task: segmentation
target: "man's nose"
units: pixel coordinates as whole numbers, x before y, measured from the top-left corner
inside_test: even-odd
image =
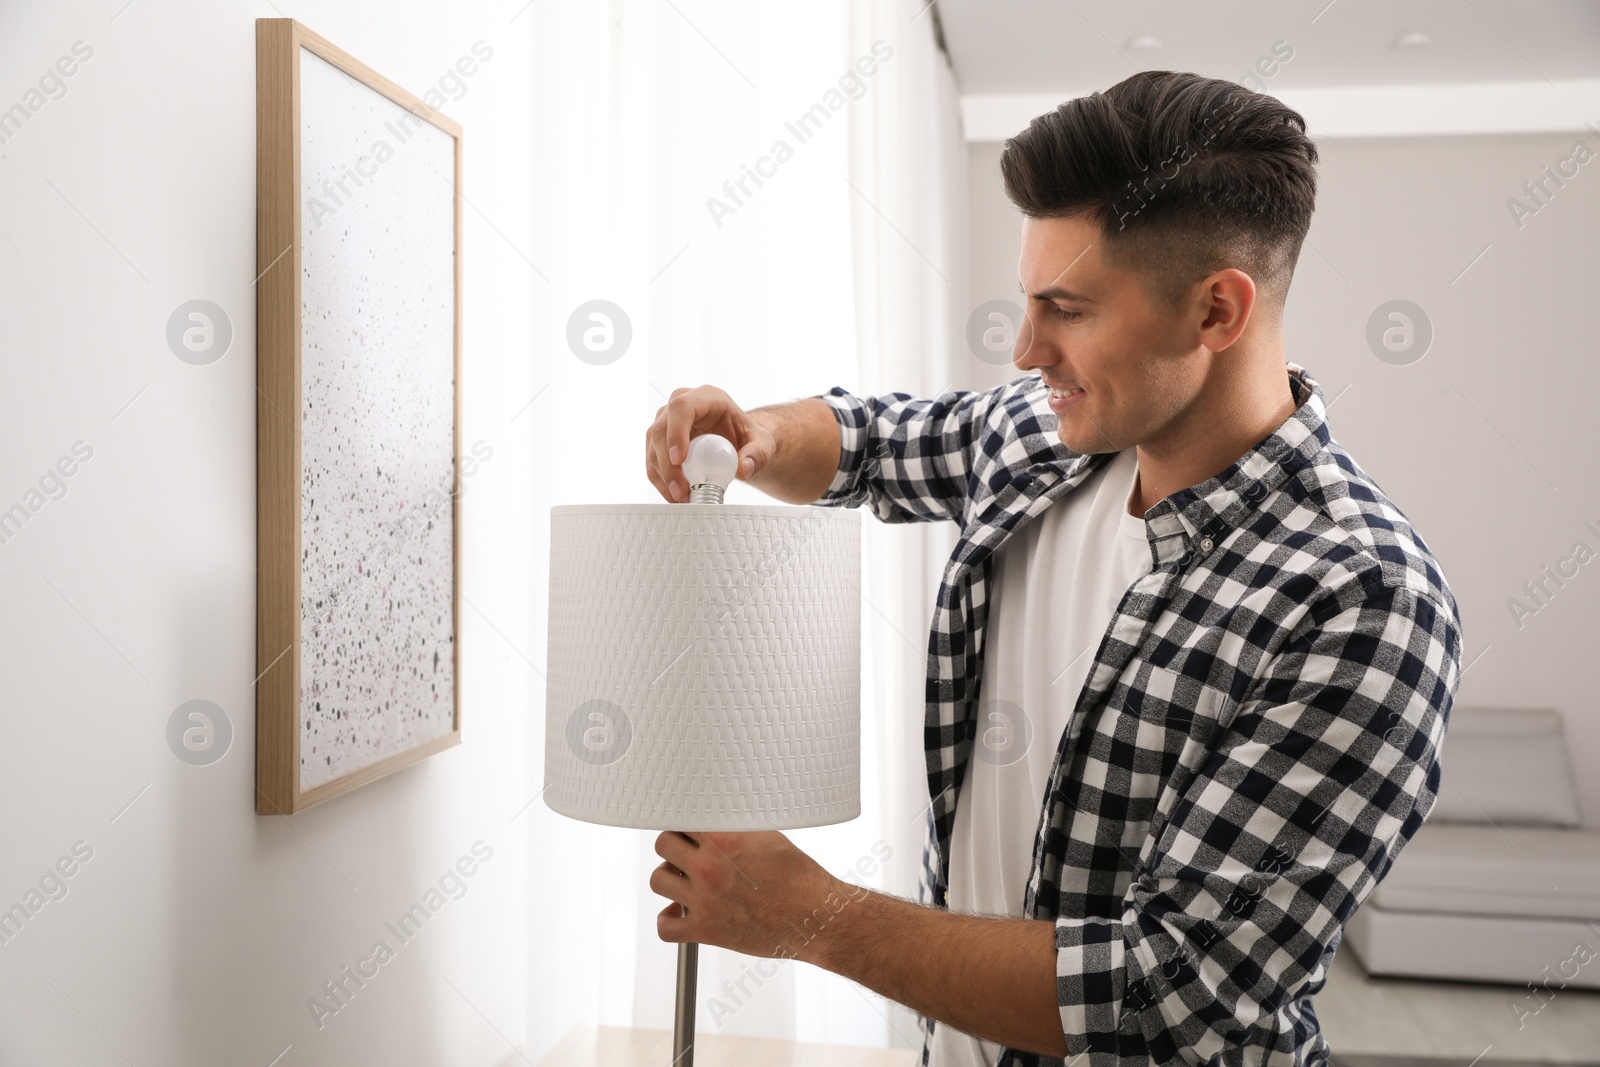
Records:
[[[1026,371],[1055,362],[1054,355],[1048,344],[1044,343],[1041,334],[1035,327],[1032,316],[1024,310],[1019,326],[1012,357],[1013,365],[1020,371]]]

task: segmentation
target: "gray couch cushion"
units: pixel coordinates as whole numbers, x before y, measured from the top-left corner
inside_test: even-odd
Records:
[[[1533,827],[1437,824],[1430,819],[1403,848],[1389,872],[1372,893],[1371,902],[1382,908],[1406,911],[1570,919],[1600,922],[1600,832]]]
[[[1451,710],[1449,724],[1440,751],[1441,789],[1428,818],[1428,822],[1567,827],[1577,827],[1581,823],[1559,715],[1556,710],[1459,706]]]

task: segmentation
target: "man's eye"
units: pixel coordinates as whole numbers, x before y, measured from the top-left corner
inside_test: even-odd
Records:
[[[1082,313],[1078,311],[1070,310],[1059,307],[1054,307],[1054,313],[1057,318],[1068,321],[1075,321],[1080,317]]]

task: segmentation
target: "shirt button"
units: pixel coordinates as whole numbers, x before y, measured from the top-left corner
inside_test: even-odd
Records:
[[[1208,553],[1212,551],[1214,547],[1214,542],[1209,536],[1200,538],[1199,545],[1202,552]]]

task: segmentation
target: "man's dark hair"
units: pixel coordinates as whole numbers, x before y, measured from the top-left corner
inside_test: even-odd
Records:
[[[1026,130],[1008,140],[999,162],[1007,194],[1025,215],[1036,218],[1080,216],[1100,228],[1107,262],[1141,275],[1152,298],[1172,309],[1192,285],[1216,270],[1232,266],[1250,275],[1258,287],[1258,299],[1280,314],[1314,208],[1318,154],[1301,115],[1274,98],[1226,81],[1184,72],[1143,71],[1101,92],[1073,99],[1033,119]]]

